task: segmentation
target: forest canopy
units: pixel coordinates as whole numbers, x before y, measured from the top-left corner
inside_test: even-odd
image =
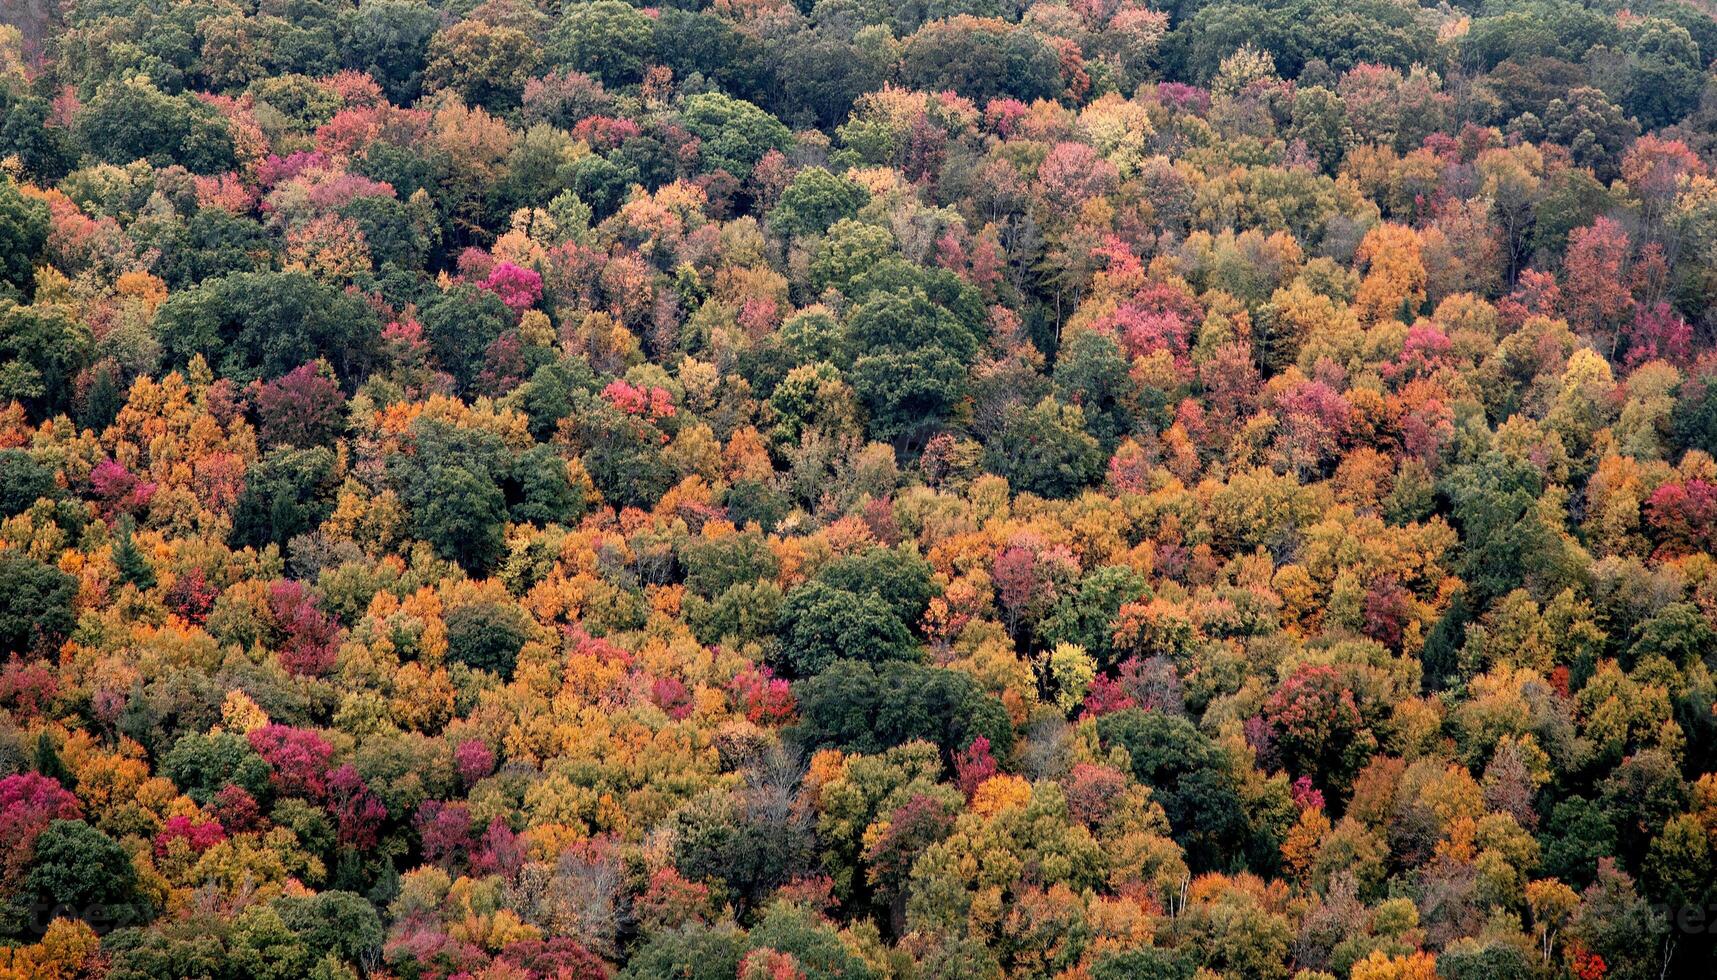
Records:
[[[1717,18],[1696,0],[715,0],[20,0],[0,8],[0,977],[331,980],[1659,980],[1712,976],[1717,900]]]

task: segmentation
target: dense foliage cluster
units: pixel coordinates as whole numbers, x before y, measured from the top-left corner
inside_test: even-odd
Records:
[[[741,980],[1640,980],[1712,976],[1717,888],[1717,24],[1694,0],[1187,0],[683,1],[653,9],[607,0],[7,0],[0,55],[0,977]]]

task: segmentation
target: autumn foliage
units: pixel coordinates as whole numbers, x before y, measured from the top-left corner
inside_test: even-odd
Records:
[[[1717,860],[1717,22],[1702,4],[1282,2],[780,3],[70,0],[0,7],[0,977],[449,980],[1121,980],[1677,980],[1711,975]]]

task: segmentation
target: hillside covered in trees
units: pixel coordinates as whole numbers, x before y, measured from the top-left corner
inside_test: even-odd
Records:
[[[1704,0],[711,0],[7,0],[0,11],[0,977],[249,980],[1655,980],[1711,977],[1717,963],[1717,21]]]

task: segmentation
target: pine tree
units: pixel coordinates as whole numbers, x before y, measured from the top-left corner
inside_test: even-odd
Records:
[[[34,768],[40,775],[53,779],[68,789],[74,789],[77,782],[60,757],[59,753],[48,733],[45,731],[39,734],[35,750]]]
[[[156,584],[155,572],[133,540],[133,523],[128,517],[120,522],[118,540],[112,555],[122,582],[133,585],[140,590],[148,590]]]

